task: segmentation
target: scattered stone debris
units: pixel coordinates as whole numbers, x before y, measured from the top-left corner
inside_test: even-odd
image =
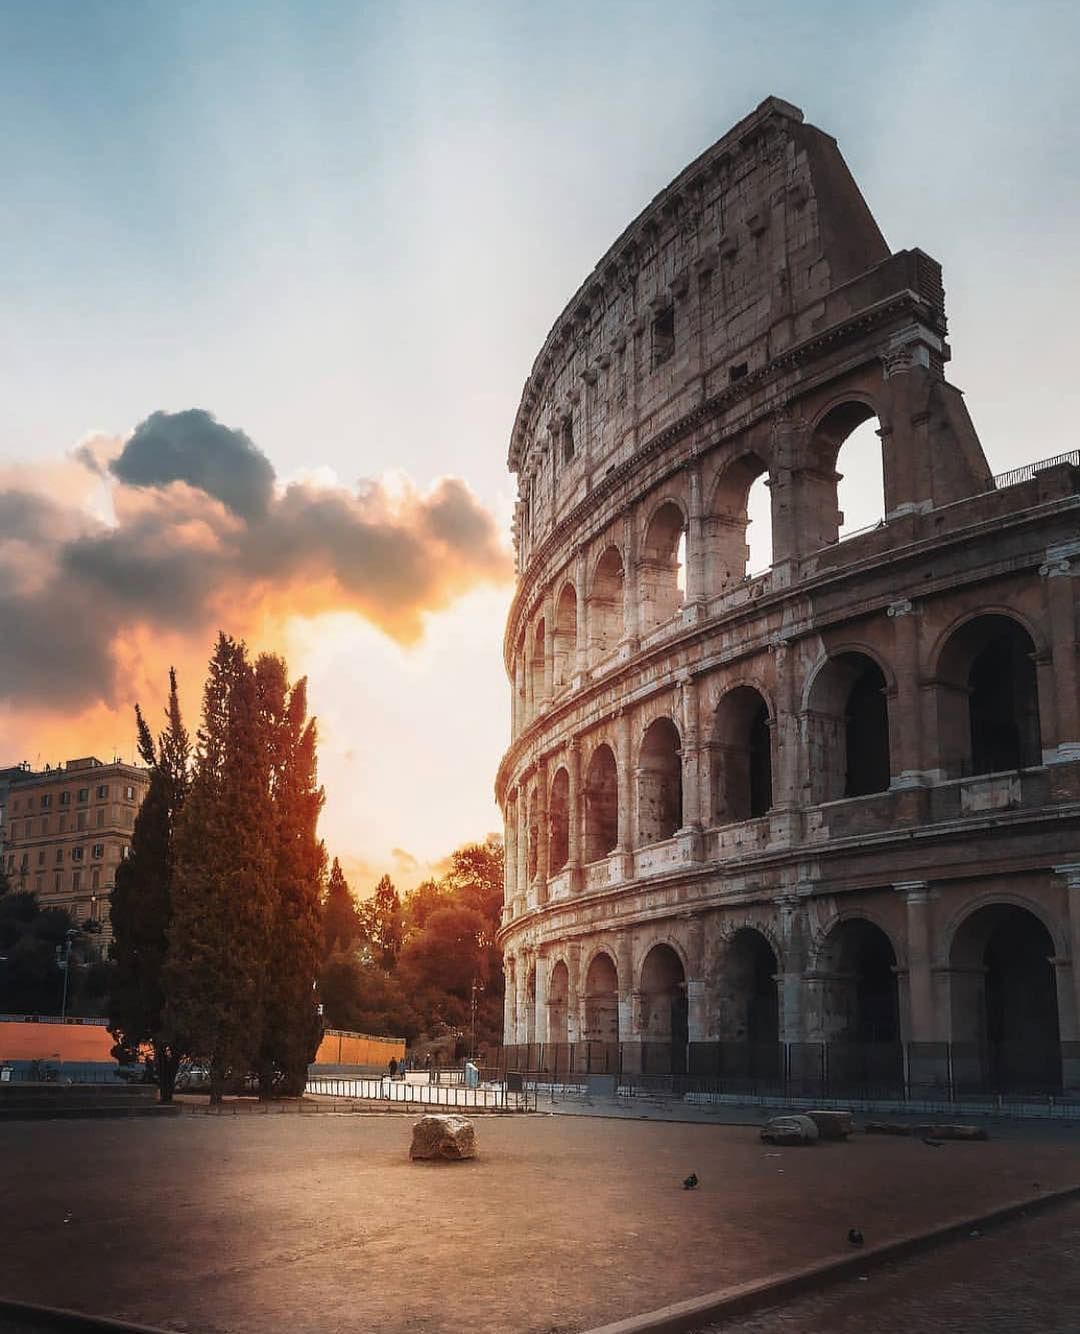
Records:
[[[760,1132],[762,1140],[768,1143],[779,1145],[799,1145],[816,1143],[819,1137],[818,1129],[811,1116],[798,1114],[775,1117],[766,1124]]]
[[[413,1134],[409,1157],[413,1159],[430,1160],[434,1159],[455,1161],[473,1158],[476,1154],[474,1125],[470,1120],[462,1116],[451,1114],[430,1114],[422,1116],[413,1126]]]
[[[919,1138],[933,1147],[939,1147],[939,1142],[949,1140],[972,1141],[986,1141],[989,1137],[987,1130],[980,1126],[961,1124],[908,1124],[870,1121],[866,1123],[865,1130],[867,1134],[880,1134]]]
[[[812,1120],[817,1128],[821,1140],[845,1140],[854,1130],[852,1112],[845,1110],[808,1110],[805,1114]]]

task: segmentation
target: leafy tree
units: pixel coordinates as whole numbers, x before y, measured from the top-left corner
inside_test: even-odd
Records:
[[[284,660],[263,654],[255,665],[255,678],[262,711],[264,737],[270,760],[269,778],[274,830],[274,889],[261,1049],[258,1066],[261,1098],[270,1098],[277,1082],[283,1092],[296,1096],[303,1092],[309,1063],[314,1059],[322,1031],[314,990],[322,954],[323,928],[320,904],[326,853],[315,829],[325,795],[316,778],[316,732],[314,720],[307,721],[306,680],[289,688]]]
[[[450,904],[452,897],[450,889],[443,881],[428,880],[423,882],[407,895],[403,904],[403,915],[404,937],[407,939],[423,929],[433,912]]]
[[[346,952],[365,939],[364,922],[341,868],[339,860],[335,856],[331,868],[323,908],[324,955],[328,957],[337,952]]]
[[[384,875],[377,884],[374,896],[365,906],[365,919],[366,933],[370,941],[376,962],[386,971],[393,971],[402,945],[403,928],[401,899],[389,876]]]
[[[448,993],[462,1000],[469,999],[474,978],[486,985],[489,961],[482,945],[485,925],[481,914],[474,909],[456,904],[435,910],[423,930],[412,937],[402,951],[399,971],[419,990]]]
[[[63,987],[63,974],[58,964],[57,945],[63,947],[73,923],[67,912],[56,908],[41,909],[35,894],[27,891],[10,891],[0,897],[0,944],[4,957],[0,965],[0,1008],[9,1013],[54,1014],[59,1012]],[[77,951],[73,956],[74,962],[80,962]]]
[[[327,961],[321,974],[320,991],[329,1027],[380,1035],[400,1036],[411,1040],[421,1032],[422,1019],[404,983],[396,973],[388,973],[372,961],[363,961],[348,953],[338,952]]]
[[[139,754],[151,770],[148,791],[135,820],[129,856],[118,866],[111,901],[113,975],[111,980],[109,1012],[110,1030],[117,1039],[116,1055],[134,1062],[141,1047],[149,1044],[161,1102],[171,1102],[178,1067],[186,1045],[179,1033],[166,1033],[164,975],[172,911],[176,830],[189,784],[190,740],[181,716],[175,671],[171,669],[165,728],[156,747],[140,709],[136,707]]]
[[[165,975],[166,1029],[172,1042],[182,1040],[191,1052],[208,1060],[212,1102],[220,1103],[227,1073],[250,1069],[259,1056],[263,1035],[267,971],[274,925],[277,849],[269,777],[271,759],[255,676],[244,645],[221,633],[210,662],[193,776],[177,827],[173,911]]]

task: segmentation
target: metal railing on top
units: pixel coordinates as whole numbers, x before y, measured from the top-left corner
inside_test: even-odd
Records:
[[[1027,464],[995,476],[993,480],[996,488],[1000,489],[1032,479],[1037,472],[1062,464],[1080,466],[1080,449]]]

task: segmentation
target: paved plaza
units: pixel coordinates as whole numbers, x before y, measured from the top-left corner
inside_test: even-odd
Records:
[[[469,1331],[474,1334],[564,1334],[847,1252],[847,1228],[858,1225],[871,1245],[1080,1180],[1077,1132],[1048,1126],[983,1143],[926,1146],[919,1140],[866,1137],[806,1149],[768,1150],[751,1127],[549,1116],[477,1116],[479,1159],[464,1164],[413,1164],[407,1158],[412,1116],[389,1112],[369,1115],[184,1116],[163,1121],[23,1122],[4,1126],[5,1223],[0,1260],[0,1293],[6,1297],[53,1304],[204,1334],[266,1334],[270,1331]],[[691,1169],[702,1179],[696,1192],[680,1188]]]

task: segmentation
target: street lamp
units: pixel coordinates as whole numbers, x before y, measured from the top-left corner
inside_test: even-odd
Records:
[[[476,1050],[475,1036],[477,1003],[477,991],[483,992],[484,988],[483,984],[474,977],[472,981],[471,994],[471,1025],[470,1048],[470,1059],[475,1060]]]
[[[65,935],[64,958],[60,959],[61,946],[57,945],[57,962],[63,973],[63,986],[61,1016],[61,1021],[64,1022],[66,1018],[66,1009],[68,989],[68,979],[70,971],[70,961],[73,939],[79,934],[75,928],[69,928]]]

